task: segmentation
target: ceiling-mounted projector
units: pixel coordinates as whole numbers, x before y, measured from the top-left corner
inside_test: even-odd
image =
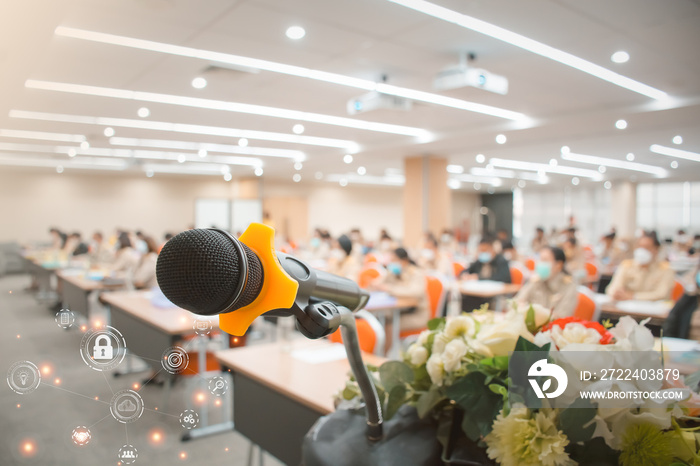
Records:
[[[354,115],[380,109],[398,110],[407,111],[412,109],[412,101],[408,99],[381,93],[376,91],[373,91],[352,99],[347,102],[347,114]]]
[[[469,67],[465,64],[459,64],[444,69],[438,73],[433,82],[434,89],[441,91],[455,89],[465,87],[473,87],[485,90],[491,92],[506,95],[508,91],[508,80],[506,77],[494,74],[482,69]]]

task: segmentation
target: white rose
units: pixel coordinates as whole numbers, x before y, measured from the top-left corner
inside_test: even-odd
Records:
[[[442,359],[439,355],[433,354],[428,360],[426,365],[426,369],[431,380],[434,385],[440,386],[443,384],[444,378],[444,367]]]
[[[554,343],[560,350],[571,344],[585,344],[596,345],[599,343],[601,336],[597,330],[585,327],[585,326],[579,323],[574,322],[566,325],[563,329],[555,324],[550,331],[550,336]]]
[[[631,317],[624,316],[619,319],[617,325],[608,331],[616,338],[615,346],[620,350],[639,351],[648,351],[653,349],[654,343],[654,338],[652,332],[644,325],[648,322],[648,318],[638,323]]]
[[[423,330],[419,335],[417,339],[417,344],[419,345],[423,345],[427,344],[428,338],[432,331],[428,330]]]
[[[552,310],[541,305],[537,304],[531,304],[523,305],[518,307],[518,313],[522,315],[523,320],[525,320],[529,311],[530,307],[532,306],[534,312],[535,322],[535,326],[539,328],[547,323],[550,319],[552,312]]]
[[[432,354],[440,354],[444,351],[445,347],[449,340],[444,333],[437,333],[434,339],[432,349]]]
[[[460,336],[467,338],[473,337],[476,331],[476,325],[474,321],[471,317],[465,315],[461,315],[447,320],[444,331],[445,334],[450,340]]]
[[[411,364],[415,366],[420,366],[426,362],[428,358],[428,351],[424,346],[416,344],[412,344],[409,348],[407,352]]]
[[[515,349],[515,345],[519,337],[522,336],[529,341],[533,341],[534,337],[527,329],[523,320],[516,318],[482,327],[476,338],[488,348],[494,356],[502,356],[507,355]]]
[[[468,348],[467,346],[461,338],[457,338],[447,343],[444,351],[441,356],[443,361],[443,367],[446,372],[452,372],[458,369],[461,365],[461,360],[467,352]]]
[[[494,356],[491,350],[485,345],[481,342],[477,340],[469,340],[468,343],[469,346],[473,352],[481,355],[487,358],[493,357]]]

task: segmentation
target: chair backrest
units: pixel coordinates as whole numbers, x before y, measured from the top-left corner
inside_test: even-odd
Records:
[[[528,270],[533,271],[534,271],[535,267],[535,260],[530,258],[525,261],[525,266]]]
[[[597,321],[600,313],[599,307],[595,300],[593,299],[591,291],[587,288],[583,287],[578,287],[578,302],[575,310],[573,316],[588,321]]]
[[[510,270],[511,279],[511,283],[515,284],[520,285],[523,283],[524,279],[524,275],[522,271],[515,267],[511,267]]]
[[[363,309],[355,313],[357,331],[360,348],[363,352],[379,355],[383,355],[385,346],[386,336],[385,330],[377,318],[368,311]],[[329,336],[329,340],[336,343],[342,343],[342,338],[341,331],[339,330]]]
[[[360,271],[358,278],[358,285],[362,288],[366,288],[376,279],[380,276],[380,272],[377,268],[373,267],[367,267]]]
[[[584,266],[589,277],[593,277],[597,276],[598,272],[598,267],[594,264],[590,262],[585,262]]]
[[[364,261],[365,264],[377,263],[378,261],[377,257],[375,254],[371,253],[367,253],[365,256]]]
[[[683,295],[685,291],[683,285],[680,281],[675,281],[673,289],[672,288],[671,299],[674,301],[678,301]]]
[[[426,276],[426,289],[431,319],[437,317],[444,304],[445,294],[445,286],[439,278],[431,276]]]
[[[460,273],[466,268],[463,265],[457,262],[453,262],[453,268],[454,276],[457,277],[461,274]]]

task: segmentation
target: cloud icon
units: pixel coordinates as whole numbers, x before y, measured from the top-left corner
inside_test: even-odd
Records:
[[[137,406],[129,399],[125,399],[125,400],[118,404],[117,406],[117,410],[123,412],[132,412],[137,410]]]

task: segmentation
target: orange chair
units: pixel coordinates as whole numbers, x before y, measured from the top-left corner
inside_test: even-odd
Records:
[[[460,273],[464,270],[465,270],[465,267],[461,264],[457,262],[453,262],[453,269],[454,275],[455,277],[459,277]]]
[[[535,270],[535,263],[534,259],[527,259],[525,262],[525,266],[528,270],[533,271]]]
[[[380,277],[381,273],[377,268],[373,267],[368,267],[362,270],[361,270],[358,276],[358,283],[361,288],[367,288],[376,278]]]
[[[674,301],[678,301],[683,295],[685,291],[683,286],[681,282],[677,281],[675,281],[675,283],[671,293],[671,299]]]
[[[366,310],[361,310],[355,313],[358,336],[360,347],[363,352],[372,354],[383,355],[386,337],[385,331],[376,317]],[[336,343],[343,343],[342,336],[340,329],[328,336],[330,341]]]
[[[437,317],[444,304],[445,296],[446,294],[444,285],[439,278],[431,276],[426,276],[426,290],[430,314],[430,319]],[[400,333],[400,338],[403,339],[409,336],[421,333],[426,327],[421,329],[407,330]]]
[[[589,290],[585,288],[583,289],[579,288],[577,308],[576,306],[573,316],[587,321],[597,321],[598,317],[598,306],[589,294]]]
[[[587,275],[586,279],[588,283],[588,287],[592,290],[594,289],[594,284],[598,279],[598,267],[594,264],[590,262],[585,262],[584,266]]]
[[[518,285],[522,285],[522,284],[524,280],[524,276],[523,272],[519,269],[515,267],[511,267],[510,269],[511,279],[511,283]]]
[[[377,263],[378,261],[377,257],[375,254],[371,253],[367,253],[365,256],[364,261],[365,264]]]

